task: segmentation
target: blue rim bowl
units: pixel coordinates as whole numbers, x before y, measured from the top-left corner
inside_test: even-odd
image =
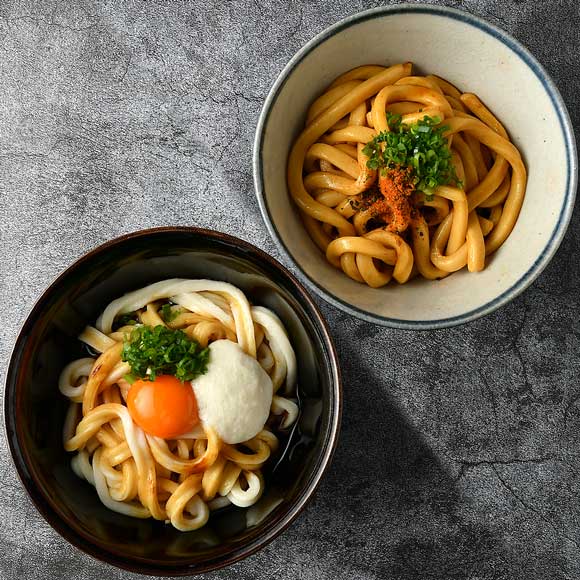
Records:
[[[267,96],[257,124],[253,153],[253,167],[255,190],[262,215],[269,232],[288,261],[292,264],[301,280],[321,297],[336,307],[365,321],[399,329],[423,330],[450,327],[469,322],[488,314],[503,306],[524,291],[542,272],[556,252],[566,232],[573,210],[576,192],[578,167],[575,138],[569,115],[560,93],[546,71],[525,47],[506,32],[478,17],[456,9],[441,6],[400,4],[367,10],[344,19],[321,32],[300,49],[282,70]],[[272,110],[290,77],[301,63],[318,47],[337,34],[366,21],[401,14],[430,15],[443,17],[466,24],[498,40],[511,50],[533,73],[541,83],[553,107],[559,122],[566,153],[566,184],[563,200],[558,218],[542,250],[529,268],[517,281],[490,300],[459,315],[430,320],[410,320],[384,316],[362,309],[331,292],[306,272],[283,239],[273,217],[264,182],[264,144],[266,131]],[[286,171],[286,165],[280,170]]]

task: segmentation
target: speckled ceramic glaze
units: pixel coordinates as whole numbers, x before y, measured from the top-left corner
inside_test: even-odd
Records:
[[[525,48],[503,31],[467,13],[438,6],[396,5],[367,11],[349,18],[328,29],[309,42],[286,66],[270,92],[258,124],[254,152],[254,172],[257,195],[265,221],[272,235],[312,289],[336,306],[365,320],[390,326],[415,329],[437,328],[464,323],[488,313],[508,302],[525,289],[541,272],[558,248],[569,222],[574,202],[577,178],[577,162],[574,138],[566,108],[557,90],[544,70]],[[329,264],[308,236],[289,197],[286,182],[286,164],[291,145],[303,127],[308,106],[336,76],[352,68],[364,64],[392,64],[411,60],[419,73],[431,73],[444,77],[464,91],[476,93],[502,121],[522,154],[529,173],[526,199],[514,230],[502,247],[489,258],[484,272],[469,274],[465,269],[437,282],[418,279],[402,286],[392,283],[383,289],[373,289],[352,280]]]
[[[16,468],[35,505],[51,525],[69,541],[91,555],[115,565],[146,574],[167,575],[189,575],[224,566],[257,551],[289,525],[312,495],[330,460],[337,439],[341,407],[341,389],[337,359],[323,319],[301,285],[280,264],[250,244],[224,234],[192,228],[164,228],[131,234],[107,243],[81,258],[58,278],[40,298],[27,319],[18,338],[7,375],[5,405],[7,435]],[[153,282],[172,277],[217,279],[229,282],[240,288],[254,304],[266,306],[278,314],[287,329],[298,359],[298,394],[302,410],[297,426],[281,446],[285,451],[265,467],[266,489],[262,500],[282,501],[258,526],[246,527],[246,510],[231,507],[211,515],[208,525],[194,532],[183,533],[162,522],[131,518],[111,511],[101,504],[94,488],[71,472],[70,455],[63,450],[62,429],[67,402],[58,390],[58,378],[63,366],[83,353],[77,336],[87,323],[91,323],[112,299]]]

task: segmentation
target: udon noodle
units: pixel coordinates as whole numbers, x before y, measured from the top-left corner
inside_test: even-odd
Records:
[[[59,390],[71,401],[64,428],[64,448],[75,453],[72,466],[76,474],[94,486],[102,503],[112,510],[137,518],[152,518],[170,523],[180,531],[194,530],[206,524],[211,510],[230,505],[248,507],[255,503],[264,491],[262,468],[280,444],[275,431],[288,429],[297,419],[298,407],[293,397],[296,379],[296,358],[282,323],[274,313],[263,307],[251,305],[239,289],[227,283],[208,280],[173,279],[153,284],[115,300],[107,306],[93,327],[87,327],[78,338],[99,355],[79,359],[69,364],[60,375]],[[148,434],[133,420],[126,403],[131,386],[125,378],[131,369],[128,363],[122,361],[123,342],[135,326],[115,326],[121,315],[134,312],[137,325],[160,326],[182,330],[202,347],[224,339],[237,343],[246,354],[257,360],[270,378],[272,387],[270,417],[261,430],[252,438],[239,444],[228,444],[221,440],[212,425],[200,424],[190,432],[169,440]],[[171,302],[173,316],[169,322],[161,316],[160,306]]]
[[[511,233],[520,212],[526,188],[526,170],[518,149],[512,144],[504,127],[475,94],[462,92],[445,80],[434,75],[413,76],[411,62],[388,67],[360,66],[338,77],[309,107],[305,128],[293,145],[288,162],[288,186],[309,234],[331,264],[355,280],[373,287],[383,286],[393,278],[401,285],[418,274],[430,280],[443,278],[465,267],[472,273],[484,269],[486,258],[500,247]],[[370,167],[364,147],[381,133],[390,131],[387,114],[399,115],[402,125],[410,126],[427,116],[438,120],[444,131],[458,183],[438,186],[429,197],[415,190],[408,199],[410,218],[404,224],[396,223],[393,205],[380,216],[360,204],[381,178],[380,172]]]

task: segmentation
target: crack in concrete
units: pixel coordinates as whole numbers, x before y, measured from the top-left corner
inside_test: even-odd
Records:
[[[580,544],[573,538],[564,533],[561,529],[556,526],[552,520],[547,517],[540,511],[535,508],[530,504],[519,496],[515,491],[505,480],[499,473],[495,465],[491,466],[498,479],[506,490],[526,509],[537,515],[540,519],[546,523],[558,534],[573,544],[576,548],[580,549]]]

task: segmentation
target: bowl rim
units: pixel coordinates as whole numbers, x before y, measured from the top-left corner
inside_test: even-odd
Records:
[[[253,151],[253,171],[255,192],[263,219],[271,236],[286,259],[294,266],[301,281],[318,295],[337,308],[367,322],[402,330],[430,330],[446,328],[470,322],[488,314],[507,304],[531,285],[546,267],[558,249],[566,233],[574,207],[578,178],[578,162],[575,136],[570,117],[562,96],[548,73],[526,47],[505,31],[481,18],[465,11],[445,6],[403,3],[394,5],[377,7],[354,14],[328,27],[307,42],[288,62],[279,74],[269,92],[259,116],[255,135]],[[429,320],[411,320],[384,316],[364,310],[340,298],[328,290],[306,273],[285,244],[272,218],[265,193],[263,169],[263,142],[271,110],[286,82],[299,64],[317,47],[336,34],[359,23],[373,19],[408,13],[433,15],[450,18],[472,26],[492,36],[511,49],[536,76],[550,99],[559,120],[565,146],[567,162],[565,195],[557,222],[542,251],[530,267],[517,281],[495,298],[480,306],[464,313],[451,317]]]
[[[343,398],[342,379],[338,355],[327,324],[319,308],[302,284],[288,269],[277,260],[249,242],[223,232],[190,226],[166,226],[134,231],[111,239],[93,248],[82,255],[55,277],[29,310],[19,330],[10,357],[4,385],[4,430],[8,443],[12,461],[21,482],[33,504],[49,525],[67,541],[81,551],[97,560],[134,573],[159,576],[191,576],[205,573],[228,566],[258,552],[288,528],[302,512],[311,500],[330,465],[338,444],[342,416]],[[15,360],[15,354],[30,329],[36,322],[37,317],[45,303],[63,281],[85,262],[128,240],[173,233],[192,234],[211,238],[218,242],[227,242],[247,252],[251,257],[251,261],[262,260],[279,271],[287,279],[311,312],[314,324],[319,330],[328,358],[325,364],[331,377],[329,428],[324,436],[323,449],[312,474],[291,509],[262,535],[255,538],[251,544],[234,548],[230,554],[199,564],[156,565],[149,560],[137,558],[124,559],[93,543],[89,534],[80,533],[72,528],[54,509],[34,477],[17,436],[18,431],[13,411],[19,367]]]

